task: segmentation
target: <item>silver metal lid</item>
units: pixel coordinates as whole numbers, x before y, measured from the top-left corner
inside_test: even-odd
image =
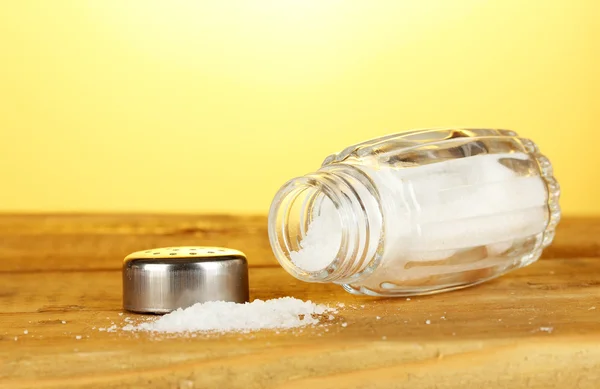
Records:
[[[240,251],[218,247],[171,247],[135,252],[125,258],[123,264],[123,306],[125,310],[142,313],[167,313],[180,308],[185,308],[199,302],[216,301],[228,301],[242,303],[249,301],[248,267],[245,255]]]

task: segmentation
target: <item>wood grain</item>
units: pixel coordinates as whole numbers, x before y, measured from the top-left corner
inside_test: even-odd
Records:
[[[238,249],[246,254],[251,266],[277,266],[270,247],[264,217],[202,216],[151,215],[0,215],[0,272],[17,270],[40,271],[51,269],[72,270],[93,269],[116,270],[121,269],[123,258],[131,252],[152,248],[193,245],[202,246],[224,246]]]
[[[600,309],[590,309],[600,303],[600,270],[597,259],[543,261],[487,284],[443,295],[404,299],[377,299],[351,296],[334,285],[308,284],[295,280],[276,267],[251,269],[252,297],[265,299],[290,295],[327,304],[346,303],[330,326],[285,331],[264,331],[253,334],[215,335],[192,338],[97,331],[114,323],[122,326],[127,316],[140,320],[143,316],[126,313],[121,317],[120,275],[119,271],[19,273],[6,276],[0,294],[0,386],[8,388],[42,387],[46,388],[101,387],[178,387],[179,383],[193,383],[191,387],[264,388],[313,386],[318,387],[394,387],[429,388],[465,384],[459,387],[501,387],[492,377],[502,378],[503,385],[522,383],[523,376],[537,379],[532,387],[547,387],[559,377],[566,383],[577,379],[585,387],[597,382],[600,363]],[[464,380],[465,374],[471,377],[468,386]],[[553,328],[550,334],[540,328]]]
[[[126,316],[140,322],[148,317],[121,311],[121,252],[137,251],[138,237],[150,239],[141,243],[170,243],[173,236],[183,239],[198,236],[227,243],[236,235],[242,245],[272,261],[267,247],[254,248],[264,230],[257,229],[263,218],[210,217],[98,216],[0,216],[0,238],[20,236],[20,243],[0,241],[3,254],[16,249],[0,265],[0,388],[309,388],[552,388],[597,388],[600,381],[600,258],[594,256],[561,258],[554,256],[490,282],[456,292],[405,299],[382,299],[352,296],[335,285],[302,283],[268,262],[257,262],[250,272],[251,298],[265,299],[288,296],[330,304],[346,304],[328,325],[283,331],[264,331],[248,334],[201,334],[195,338],[138,333],[98,331],[114,323],[122,327]],[[600,220],[567,221],[557,240],[557,250],[594,253]],[[55,247],[51,254],[36,260],[34,253]],[[172,226],[194,226],[189,235]],[[581,245],[568,250],[568,237]]]
[[[247,254],[250,267],[278,266],[269,245],[266,218],[262,216],[190,215],[0,215],[0,272],[17,270],[42,271],[49,269],[74,270],[92,269],[117,270],[121,268],[123,258],[131,252],[151,248],[190,245],[214,245],[235,248]],[[555,241],[543,254],[543,258],[572,258],[600,256],[600,224],[596,218],[568,218],[559,224]]]

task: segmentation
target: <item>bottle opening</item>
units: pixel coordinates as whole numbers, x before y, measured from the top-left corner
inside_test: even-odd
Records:
[[[299,178],[288,183],[279,192],[273,204],[270,216],[270,238],[278,258],[285,258],[282,264],[287,270],[302,276],[312,278],[317,277],[339,257],[342,250],[343,232],[343,225],[339,211],[336,207],[336,199],[319,180],[308,178]],[[317,273],[312,276],[307,273]]]
[[[269,239],[277,260],[290,274],[304,281],[321,282],[346,280],[361,272],[371,262],[380,246],[382,234],[382,219],[376,195],[369,191],[370,185],[365,181],[357,178],[353,169],[344,168],[344,172],[338,171],[323,171],[294,179],[285,184],[276,195],[269,214]],[[349,175],[348,170],[355,175]]]

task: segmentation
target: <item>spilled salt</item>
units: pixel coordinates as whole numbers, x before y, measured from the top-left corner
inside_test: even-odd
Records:
[[[104,328],[98,328],[99,331],[114,332],[116,332],[117,328],[117,326],[118,325],[114,324],[112,326]]]
[[[128,324],[121,328],[125,331],[140,331],[170,333],[192,332],[196,331],[219,332],[247,332],[264,329],[286,329],[318,324],[322,315],[338,312],[335,308],[331,308],[326,305],[316,304],[310,301],[304,301],[290,297],[284,297],[279,299],[265,300],[255,300],[250,303],[241,304],[230,302],[213,302],[199,303],[184,309],[179,309],[165,315],[154,321],[144,322],[137,325]]]

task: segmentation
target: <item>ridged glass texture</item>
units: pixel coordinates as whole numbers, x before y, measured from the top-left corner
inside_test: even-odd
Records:
[[[559,204],[560,189],[549,161],[531,140],[522,138],[512,131],[491,129],[431,129],[401,133],[375,139],[348,147],[339,153],[328,156],[318,171],[289,181],[276,195],[271,208],[269,223],[269,235],[275,255],[285,269],[299,279],[310,282],[334,282],[340,284],[350,293],[385,296],[403,296],[434,293],[474,285],[535,262],[544,248],[551,244],[561,214]],[[323,198],[330,199],[340,217],[342,230],[340,247],[323,269],[306,271],[291,260],[293,252],[298,251],[312,221],[323,213]]]

